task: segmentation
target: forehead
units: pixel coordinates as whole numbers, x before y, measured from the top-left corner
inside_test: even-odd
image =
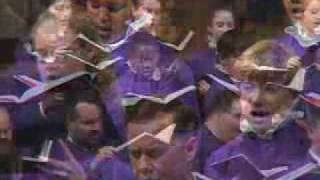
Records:
[[[99,4],[114,3],[127,3],[130,1],[128,0],[87,0],[90,2],[98,3]]]
[[[213,20],[222,20],[229,21],[233,21],[233,15],[231,11],[225,10],[219,10],[215,12],[213,18]]]
[[[160,48],[155,45],[147,44],[138,44],[132,49],[132,53],[135,54],[141,53],[146,54],[154,53],[158,53],[160,52]]]
[[[144,151],[153,150],[158,150],[169,147],[169,145],[159,140],[149,136],[146,136],[133,143],[130,147],[130,149],[135,150],[146,150]]]
[[[161,5],[160,1],[156,0],[141,0],[141,4],[148,7],[156,9],[159,9]]]
[[[96,105],[95,104],[83,103],[79,103],[76,107],[80,117],[82,117],[79,119],[96,119],[100,117],[101,116],[101,112],[100,108]]]
[[[62,6],[71,6],[71,1],[69,0],[58,0],[54,2],[52,6],[55,8]]]
[[[129,123],[128,126],[128,133],[129,139],[133,139],[132,138],[139,135],[144,132],[148,132],[154,134],[160,131],[162,126],[164,128],[166,123],[161,121],[155,120],[151,120],[150,122],[142,123]]]
[[[317,8],[319,8],[319,6],[316,6],[320,4],[320,1],[318,0],[304,0],[304,4],[306,9]]]
[[[47,29],[51,27],[45,27],[38,30],[35,37],[35,47],[36,49],[40,49],[55,48],[62,47],[66,46],[67,47],[71,45],[74,41],[74,39],[76,35],[74,32],[69,29],[67,29],[67,30],[62,37],[56,32],[58,31],[53,32],[52,29]]]

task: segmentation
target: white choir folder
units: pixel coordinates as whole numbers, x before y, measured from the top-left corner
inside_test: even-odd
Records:
[[[193,85],[189,85],[191,86],[186,86],[186,87],[169,94],[164,97],[160,97],[150,96],[134,93],[130,92],[126,94],[126,97],[122,99],[122,105],[125,106],[131,106],[136,105],[139,101],[143,100],[147,100],[153,102],[161,104],[167,104],[180,97],[186,94],[196,90],[196,87]]]
[[[252,180],[250,179],[259,180],[263,180],[268,179],[273,176],[286,171],[288,170],[288,166],[282,166],[271,168],[273,169],[263,170],[259,169],[247,156],[243,154],[237,154],[239,155],[232,156],[228,158],[215,162],[209,165],[216,171],[219,172],[224,175],[234,178],[238,180]]]
[[[50,93],[51,92],[61,92],[65,90],[70,89],[78,83],[88,83],[88,79],[89,81],[92,77],[92,74],[91,74],[87,72],[78,72],[63,77],[55,80],[50,81],[45,83],[39,82],[30,78],[26,76],[15,76],[21,78],[19,79],[15,78],[23,83],[24,83],[30,87],[29,89],[25,91],[22,95],[14,95],[10,94],[0,95],[0,103],[11,103],[20,104],[28,102],[32,100],[32,101],[36,101],[40,98]]]

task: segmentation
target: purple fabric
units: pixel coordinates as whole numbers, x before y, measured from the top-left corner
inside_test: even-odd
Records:
[[[294,51],[292,52],[297,54],[294,54],[300,57],[302,57],[303,56],[305,52],[305,48],[301,46],[297,40],[292,36],[288,34],[286,34],[284,35],[278,39],[278,43],[279,42],[284,45],[286,46],[284,47],[290,48],[290,50]]]
[[[216,51],[213,49],[208,48],[208,49],[203,50],[198,52],[196,52],[191,55],[191,59],[188,63],[193,73],[194,78],[196,82],[200,80],[201,78],[207,74],[212,74],[214,71],[214,69],[217,59]]]
[[[200,132],[199,139],[199,145],[197,155],[199,164],[197,166],[199,172],[202,173],[203,173],[204,168],[206,159],[210,156],[211,153],[217,150],[222,146],[225,145],[223,144],[225,143],[220,140],[213,134],[210,131],[206,126],[204,126],[200,129],[199,134]]]
[[[215,178],[221,178],[226,177],[233,173],[226,170],[223,172],[212,168],[210,164],[226,159],[236,155],[242,154],[244,155],[261,170],[268,170],[276,167],[283,166],[288,166],[289,170],[295,167],[297,160],[305,154],[308,150],[310,143],[308,139],[304,130],[303,130],[294,123],[288,123],[273,134],[271,139],[262,139],[253,134],[241,134],[234,140],[224,146],[217,151],[211,154],[207,161],[205,169],[205,174],[210,177]]]
[[[320,75],[320,71],[318,70],[317,70],[315,66],[313,66],[308,69],[307,70],[305,78],[304,91],[307,92],[315,92],[320,93],[320,85],[319,81]]]
[[[210,84],[210,88],[209,88],[208,92],[203,99],[204,99],[203,106],[203,111],[206,116],[211,110],[209,109],[212,108],[211,105],[211,103],[213,100],[221,91],[227,90],[229,90],[217,82],[211,79],[209,79],[208,82]],[[234,83],[230,78],[231,77],[227,74],[217,69],[214,69],[213,75],[214,75],[219,78],[227,82]]]
[[[126,162],[124,162],[119,159],[115,155],[112,159],[108,159],[104,161],[99,164],[94,172],[89,173],[90,169],[89,171],[90,164],[95,157],[96,155],[96,149],[89,150],[73,143],[69,141],[65,141],[68,147],[73,154],[76,160],[79,162],[89,175],[89,179],[96,180],[120,180],[124,179],[133,180],[133,173],[132,173],[130,165]],[[52,158],[60,160],[64,160],[67,158],[66,157],[60,145],[60,144],[55,143],[53,146],[50,156]]]
[[[130,92],[140,94],[152,96],[165,96],[176,91],[193,84],[193,79],[187,66],[182,62],[178,61],[177,70],[174,72],[168,72],[162,73],[161,78],[159,81],[154,80],[145,78],[138,75],[130,71],[128,67],[126,72],[120,76],[115,84],[115,88],[120,89],[120,94],[123,96]],[[181,98],[182,102],[194,108],[196,112],[199,112],[198,105],[195,92],[191,92],[186,94]]]
[[[306,47],[302,47],[296,39],[292,36],[288,34],[287,34],[285,35],[284,35],[278,39],[277,40],[278,42],[282,44],[291,51],[296,55],[299,57],[303,57],[305,55],[306,51]],[[302,62],[304,66],[306,66],[310,65],[311,62],[306,59],[302,59]]]
[[[125,128],[125,112],[123,106],[122,108],[121,100],[121,96],[120,91],[117,86],[112,85],[111,88],[107,89],[102,95],[104,104],[105,104],[107,113],[110,115],[113,123],[122,139],[124,140],[126,139]]]

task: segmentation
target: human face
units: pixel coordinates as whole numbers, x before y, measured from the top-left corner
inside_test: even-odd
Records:
[[[102,122],[103,122],[101,110],[94,104],[84,103],[86,102],[80,102],[76,107],[78,115],[78,118],[74,120],[70,123],[68,127],[69,133],[73,139],[74,139],[81,144],[91,147],[96,147],[100,142],[103,132],[103,127]]]
[[[64,49],[69,46],[72,40],[75,35],[70,32],[66,33],[62,39],[57,33],[50,30],[50,26],[45,25],[40,28],[36,34],[35,39],[35,49],[39,56],[37,64],[39,72],[41,77],[44,81],[53,80],[73,73],[85,70],[85,65],[82,63],[65,57],[57,52],[60,50]]]
[[[152,77],[154,72],[158,66],[158,63],[160,58],[159,51],[160,50],[155,47],[146,45],[140,45],[135,52],[131,53],[130,57],[129,58],[129,62],[131,63],[132,67],[138,74],[144,76],[142,77],[150,78]]]
[[[248,121],[255,130],[257,132],[262,134],[271,128],[273,124],[273,118],[275,118],[275,115],[284,115],[288,111],[292,104],[294,99],[294,95],[287,89],[274,85],[262,83],[252,82],[243,82],[239,83],[241,94],[240,102],[242,114],[246,117]]]
[[[12,129],[10,117],[8,111],[6,109],[0,108],[0,139],[6,139],[10,141],[12,141]]]
[[[159,29],[161,17],[161,3],[157,0],[140,0],[138,7],[134,7],[133,10],[133,15],[135,19],[136,19],[140,18],[143,14],[145,12],[149,13],[153,17],[151,25],[146,28],[148,32],[152,33],[153,34],[157,33],[157,32]]]
[[[309,33],[314,34],[315,28],[318,28],[316,27],[320,26],[320,1],[318,0],[311,0],[308,4],[307,2],[305,9],[303,13],[302,19],[302,23],[303,25]]]
[[[108,42],[117,40],[122,36],[125,31],[126,27],[126,21],[128,20],[129,16],[130,5],[128,0],[87,0],[86,8],[89,15],[92,19],[97,29],[100,36]]]
[[[226,32],[234,28],[235,24],[233,15],[230,11],[226,10],[220,10],[216,12],[215,11],[215,15],[212,19],[211,23],[208,27],[208,30],[210,34],[214,37],[218,39],[219,38]]]
[[[57,19],[60,25],[61,24],[63,26],[67,26],[72,13],[71,5],[71,1],[69,0],[57,0],[56,2],[49,7],[49,11],[56,16]]]
[[[190,159],[192,159],[195,153],[196,145],[195,143],[189,141],[185,143],[177,139],[173,139],[172,144],[166,144],[155,139],[150,137],[146,137],[131,145],[130,150],[130,156],[132,164],[133,170],[137,180],[165,180],[186,179],[187,173],[190,172],[188,167]],[[128,128],[128,135],[130,139],[144,132],[150,132],[163,128],[165,123],[169,119],[173,118],[169,115],[162,115],[163,121],[156,121],[154,122],[141,124],[129,123]]]
[[[240,130],[240,126],[241,110],[240,101],[238,100],[234,100],[232,103],[230,110],[226,112],[222,112],[218,114],[215,114],[215,113],[209,116],[206,123],[211,130],[211,123],[214,127],[215,126],[218,124],[214,123],[218,121],[222,123],[220,124],[219,122],[218,126],[222,124],[226,131],[225,134],[229,133],[232,134],[238,134]]]

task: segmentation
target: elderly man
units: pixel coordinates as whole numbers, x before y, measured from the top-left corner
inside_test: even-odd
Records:
[[[172,136],[170,144],[167,144],[154,138],[148,137],[143,138],[133,143],[129,148],[131,160],[136,179],[140,180],[155,179],[159,180],[162,179],[169,180],[182,179],[186,180],[193,179],[193,163],[197,150],[197,122],[198,124],[197,115],[189,107],[182,105],[176,100],[166,105],[163,105],[143,100],[129,111],[128,122],[127,126],[129,140],[144,132],[149,132],[155,134],[169,125],[175,123],[176,127]]]

